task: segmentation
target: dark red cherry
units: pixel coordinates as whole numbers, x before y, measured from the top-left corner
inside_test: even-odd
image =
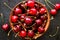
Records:
[[[60,9],[60,4],[55,4],[55,9],[58,10]]]
[[[36,29],[37,31],[37,26],[36,25],[34,26],[33,27],[34,32]]]
[[[21,27],[19,25],[15,25],[17,26],[14,26],[13,30],[14,32],[18,32],[21,31]]]
[[[29,14],[32,15],[36,15],[37,14],[37,10],[35,8],[31,8],[29,11]]]
[[[45,31],[43,27],[38,27],[38,31],[39,33],[43,33]]]
[[[27,31],[22,31],[18,34],[22,37],[25,37],[27,33],[25,32]]]
[[[34,35],[34,32],[31,30],[28,31],[28,36],[31,37],[35,36]]]
[[[40,16],[40,19],[43,21],[47,19],[47,16]]]
[[[5,31],[7,31],[9,27],[8,24],[4,24],[3,26],[2,24],[2,29]]]
[[[16,21],[17,23],[18,17],[19,16],[12,16],[11,19],[11,21],[15,23]]]
[[[35,7],[38,11],[40,7],[38,4],[35,4]]]
[[[41,25],[42,24],[42,20],[40,19],[38,19],[35,21],[37,25]]]
[[[35,2],[30,0],[27,2],[27,6],[31,8],[34,7]]]
[[[27,14],[22,14],[20,17],[20,19],[24,19],[26,15]]]
[[[20,20],[23,21],[26,15],[27,14],[23,14],[20,16]]]
[[[51,15],[56,15],[57,13],[56,9],[52,9],[50,12]]]
[[[25,23],[28,25],[32,23],[32,18],[28,17],[25,18]]]
[[[42,8],[39,10],[40,14],[45,14],[46,12],[46,8]]]
[[[19,8],[16,8],[15,11],[15,15],[21,14],[22,12],[23,11]]]

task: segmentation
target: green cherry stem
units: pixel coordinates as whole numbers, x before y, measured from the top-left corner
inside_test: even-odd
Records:
[[[46,5],[51,9],[52,9],[47,2],[47,0],[45,0]]]
[[[52,9],[49,5],[47,1],[48,0],[45,0],[46,5],[52,10]],[[54,18],[53,15],[50,19],[51,20],[55,19]]]
[[[27,31],[25,27],[24,27],[20,21],[19,20],[19,24],[22,25],[23,29],[26,31]]]
[[[17,37],[19,33],[20,32],[16,33],[15,37]]]
[[[4,4],[7,8],[8,7],[11,11],[13,9],[9,6],[8,5],[5,1]]]
[[[54,6],[55,6],[51,1],[47,0],[47,2]]]
[[[56,36],[59,30],[59,26],[57,26],[57,30],[55,34],[51,35],[48,36],[52,37]]]
[[[3,14],[2,12],[0,15],[1,18],[3,23],[4,23],[4,19]]]
[[[39,2],[41,0],[36,0]]]
[[[12,29],[8,32],[8,36],[10,36],[10,34],[12,30]]]
[[[55,17],[51,16],[50,20],[53,20],[54,18]]]
[[[35,23],[31,26],[29,27],[33,27],[36,23]]]
[[[32,40],[32,38],[29,39]]]

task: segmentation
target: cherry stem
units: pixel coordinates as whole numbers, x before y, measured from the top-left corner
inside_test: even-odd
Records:
[[[10,9],[11,10],[13,9],[9,6],[8,6],[6,2],[4,2],[4,5]]]
[[[3,14],[2,13],[0,14],[2,21],[3,23],[4,21]]]
[[[30,40],[32,40],[31,37]]]
[[[25,27],[22,25],[22,27],[23,27],[25,31],[27,31]]]
[[[55,6],[51,1],[47,0],[51,5]]]
[[[50,19],[51,20],[55,19],[54,18],[53,15]]]
[[[16,38],[17,36],[19,33],[19,32],[15,35]]]
[[[24,27],[20,21],[19,20],[20,26],[21,24],[23,28],[26,32],[27,31],[25,27]]]
[[[45,0],[46,5],[51,9],[53,9],[48,5],[47,0]]]
[[[39,2],[41,0],[36,0]]]
[[[35,23],[31,26],[29,27],[33,27],[36,23]]]
[[[46,19],[42,25],[42,27],[44,27],[46,23]]]
[[[59,26],[57,26],[57,30],[55,34],[51,35],[48,36],[53,37],[57,35],[59,28]]]
[[[8,36],[9,36],[12,30],[12,29],[8,32]]]

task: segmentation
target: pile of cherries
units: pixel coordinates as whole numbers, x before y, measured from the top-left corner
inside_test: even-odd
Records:
[[[19,36],[25,38],[23,37],[27,37],[27,36],[31,38],[33,38],[37,33],[41,34],[44,33],[45,29],[44,29],[46,25],[47,19],[47,11],[45,7],[38,3],[34,1],[25,1],[23,2],[22,2],[18,5],[16,6],[11,14],[12,15],[11,18],[11,22],[13,25],[13,30],[16,34],[17,33],[19,32]],[[9,27],[8,24],[4,24],[2,27],[3,30],[7,31]]]

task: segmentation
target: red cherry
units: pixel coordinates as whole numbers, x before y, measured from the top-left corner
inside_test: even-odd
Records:
[[[35,7],[38,11],[40,7],[40,5],[36,4],[35,4]]]
[[[56,10],[59,10],[60,8],[60,4],[56,4],[55,7]]]
[[[47,19],[47,16],[40,16],[41,20],[43,21]]]
[[[25,18],[25,16],[27,15],[23,14],[20,16],[20,20]]]
[[[46,8],[42,8],[39,10],[40,14],[42,14],[46,13]]]
[[[15,11],[15,15],[21,14],[22,12],[23,11],[19,8],[16,8]]]
[[[32,8],[33,6],[34,8],[34,3],[35,5],[34,1],[31,1],[31,0],[27,2],[27,6]]]
[[[50,12],[51,15],[56,15],[57,13],[56,9],[52,9]]]
[[[34,32],[36,29],[37,31],[37,26],[36,25],[34,26],[33,27]]]
[[[15,23],[16,22],[17,22],[18,17],[16,16],[12,16],[11,19],[11,21]]]
[[[32,15],[36,15],[37,14],[37,10],[34,8],[33,8],[29,10],[29,14]]]
[[[44,28],[42,27],[38,27],[38,31],[39,33],[43,33],[44,32]]]
[[[9,27],[8,24],[4,24],[3,26],[2,24],[2,29],[5,31],[7,31]]]
[[[35,21],[37,25],[41,25],[42,24],[42,20],[40,19],[38,19]]]
[[[28,25],[32,23],[32,19],[30,17],[26,17],[25,19],[25,23]]]
[[[18,34],[22,37],[25,37],[26,35],[26,31],[22,31]]]
[[[28,31],[28,36],[31,37],[35,36],[34,35],[34,32],[31,30]]]
[[[13,29],[14,32],[19,32],[21,29],[19,25],[16,25]]]

